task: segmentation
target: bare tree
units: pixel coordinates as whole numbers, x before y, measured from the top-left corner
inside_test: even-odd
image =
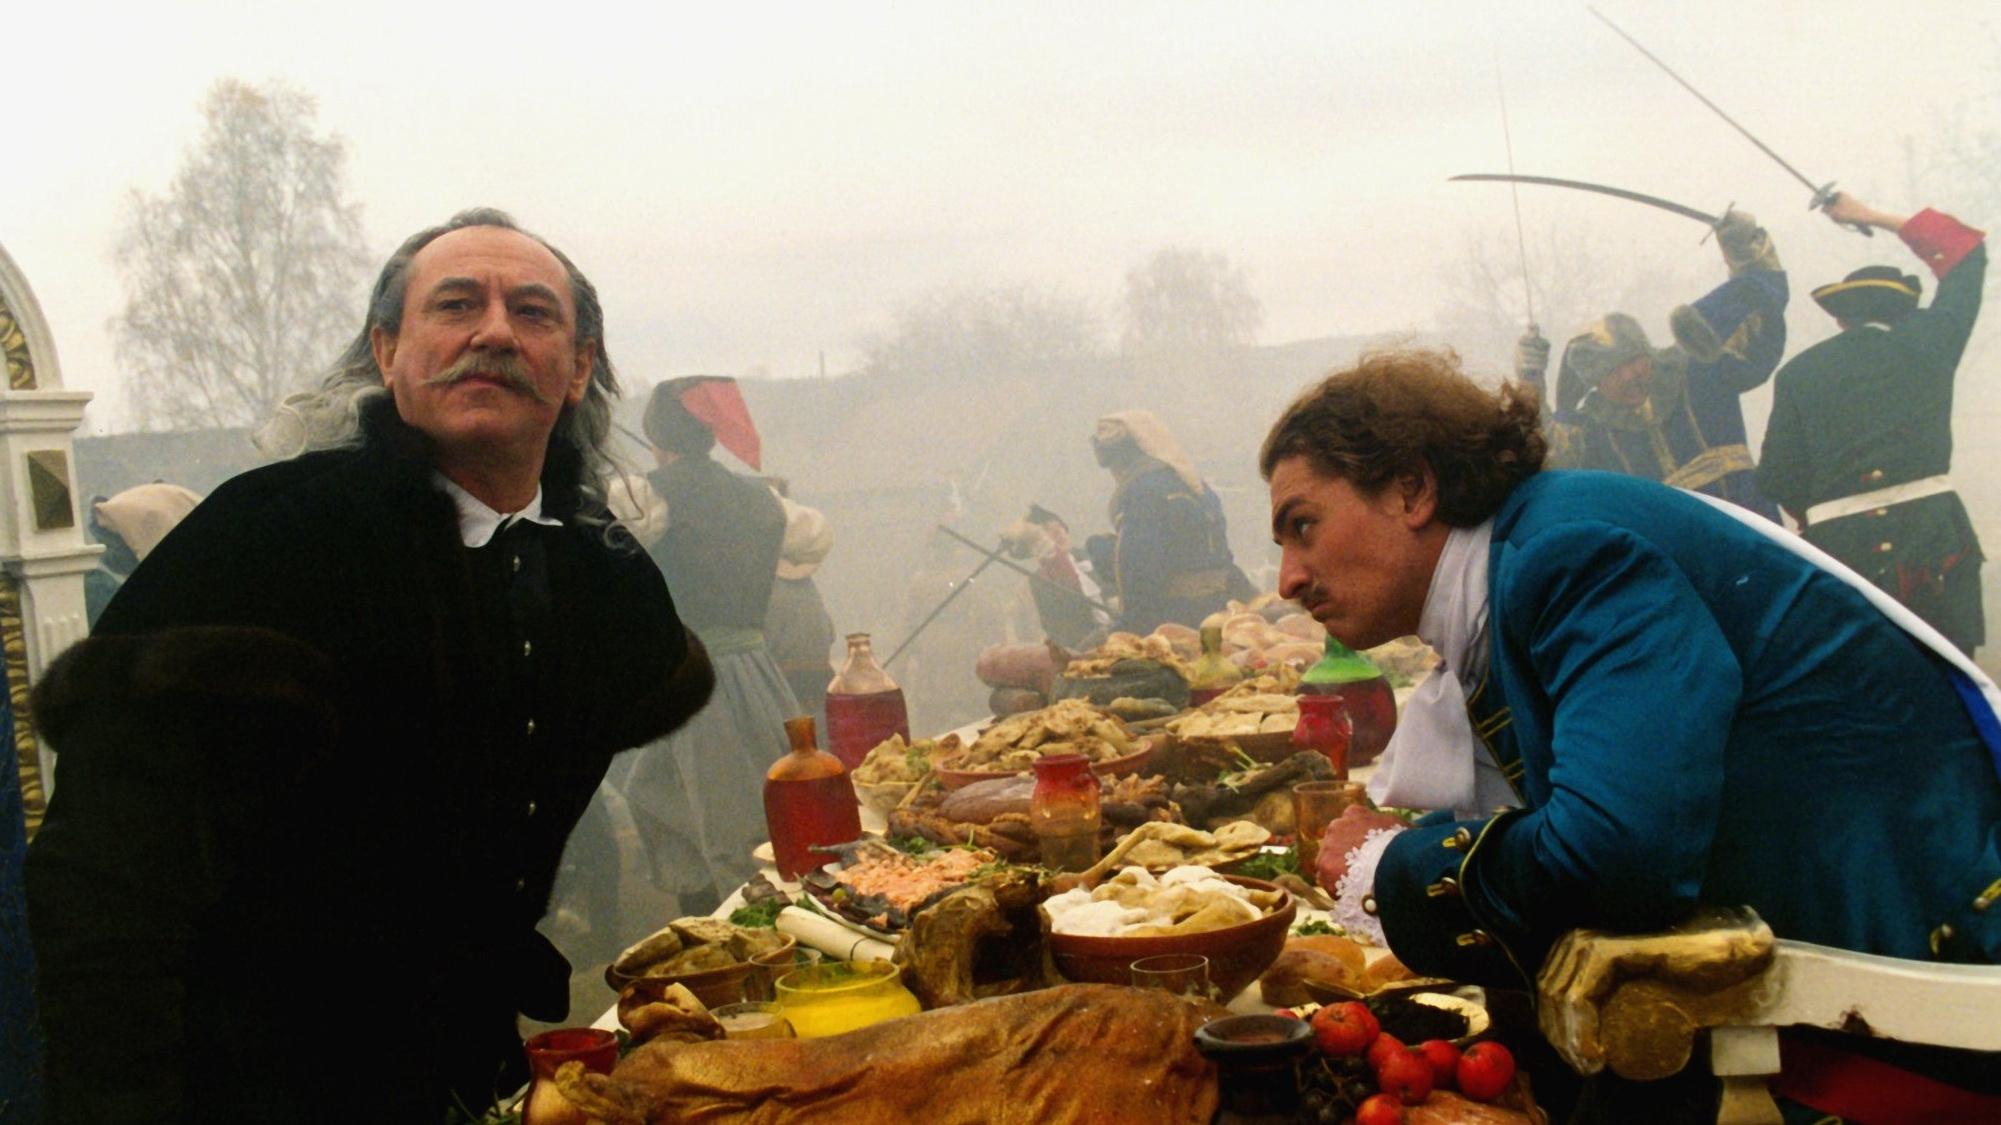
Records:
[[[1704,261],[1714,269],[1710,280],[1699,277],[1695,260],[1673,261],[1627,246],[1607,246],[1604,239],[1573,227],[1551,225],[1528,235],[1529,289],[1524,286],[1521,255],[1512,231],[1467,235],[1463,254],[1439,271],[1444,300],[1436,315],[1439,333],[1462,354],[1470,372],[1498,377],[1510,373],[1513,343],[1526,330],[1531,302],[1540,332],[1560,347],[1567,338],[1608,312],[1620,311],[1635,316],[1646,326],[1656,346],[1664,346],[1667,315],[1675,305],[1690,301],[1724,278],[1724,269],[1712,251]]]
[[[1246,274],[1223,254],[1170,246],[1154,253],[1146,262],[1127,271],[1123,308],[1124,329],[1120,345],[1127,354],[1168,353],[1252,344],[1265,316],[1262,304],[1251,291]]]
[[[918,373],[957,378],[1028,373],[1099,353],[1101,336],[1098,320],[1086,304],[1059,294],[1019,285],[993,288],[952,287],[933,291],[897,313],[893,332],[864,342],[864,369],[874,372]]]
[[[357,206],[343,201],[345,145],[335,137],[317,133],[314,99],[279,83],[258,87],[228,78],[213,85],[203,103],[204,131],[163,196],[133,190],[113,256],[125,282],[126,305],[110,324],[139,426],[146,430],[254,425],[327,362],[359,319],[360,290],[367,264]]]
[[[1958,102],[1937,109],[1934,116],[1924,120],[1930,127],[1924,136],[1905,138],[1908,191],[1914,204],[1931,197],[1980,226],[1992,223],[2001,211],[2001,130],[1994,124],[2001,115],[2001,37],[1991,25],[1983,28],[1987,42],[1986,60],[1976,76],[1957,87],[1964,92]]]

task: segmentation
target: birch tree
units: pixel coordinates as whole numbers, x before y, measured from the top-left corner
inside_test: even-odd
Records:
[[[227,78],[211,88],[203,103],[204,131],[163,193],[156,196],[134,189],[114,250],[127,300],[110,324],[132,408],[141,429],[167,430],[258,425],[284,396],[311,380],[358,325],[367,260],[360,227],[360,208],[344,199],[345,144],[318,131],[314,99],[279,83],[257,86]]]

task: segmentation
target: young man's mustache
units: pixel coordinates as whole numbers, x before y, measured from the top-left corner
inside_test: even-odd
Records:
[[[499,382],[506,388],[545,404],[549,401],[534,383],[520,357],[511,352],[485,351],[469,351],[444,370],[423,380],[422,384],[427,387],[447,387],[474,377],[486,378]]]

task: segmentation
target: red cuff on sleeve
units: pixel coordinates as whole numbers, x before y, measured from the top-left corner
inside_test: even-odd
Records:
[[[1898,232],[1899,236],[1941,280],[1984,239],[1984,232],[1967,226],[1949,215],[1927,208],[1910,218]]]

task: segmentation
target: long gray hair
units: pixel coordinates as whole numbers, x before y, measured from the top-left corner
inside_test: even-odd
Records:
[[[503,210],[481,207],[461,211],[446,222],[411,235],[388,259],[373,287],[363,327],[315,388],[287,396],[254,440],[265,454],[284,459],[315,450],[357,445],[363,440],[363,407],[390,394],[374,356],[372,333],[377,326],[392,336],[400,332],[411,260],[430,242],[447,233],[469,227],[493,227],[525,234],[547,248],[566,269],[576,312],[576,339],[589,342],[593,357],[593,373],[581,402],[563,407],[551,436],[551,443],[566,443],[578,453],[579,524],[606,525],[606,480],[617,471],[609,446],[613,400],[622,393],[604,342],[603,311],[594,286],[560,249],[521,227]]]

